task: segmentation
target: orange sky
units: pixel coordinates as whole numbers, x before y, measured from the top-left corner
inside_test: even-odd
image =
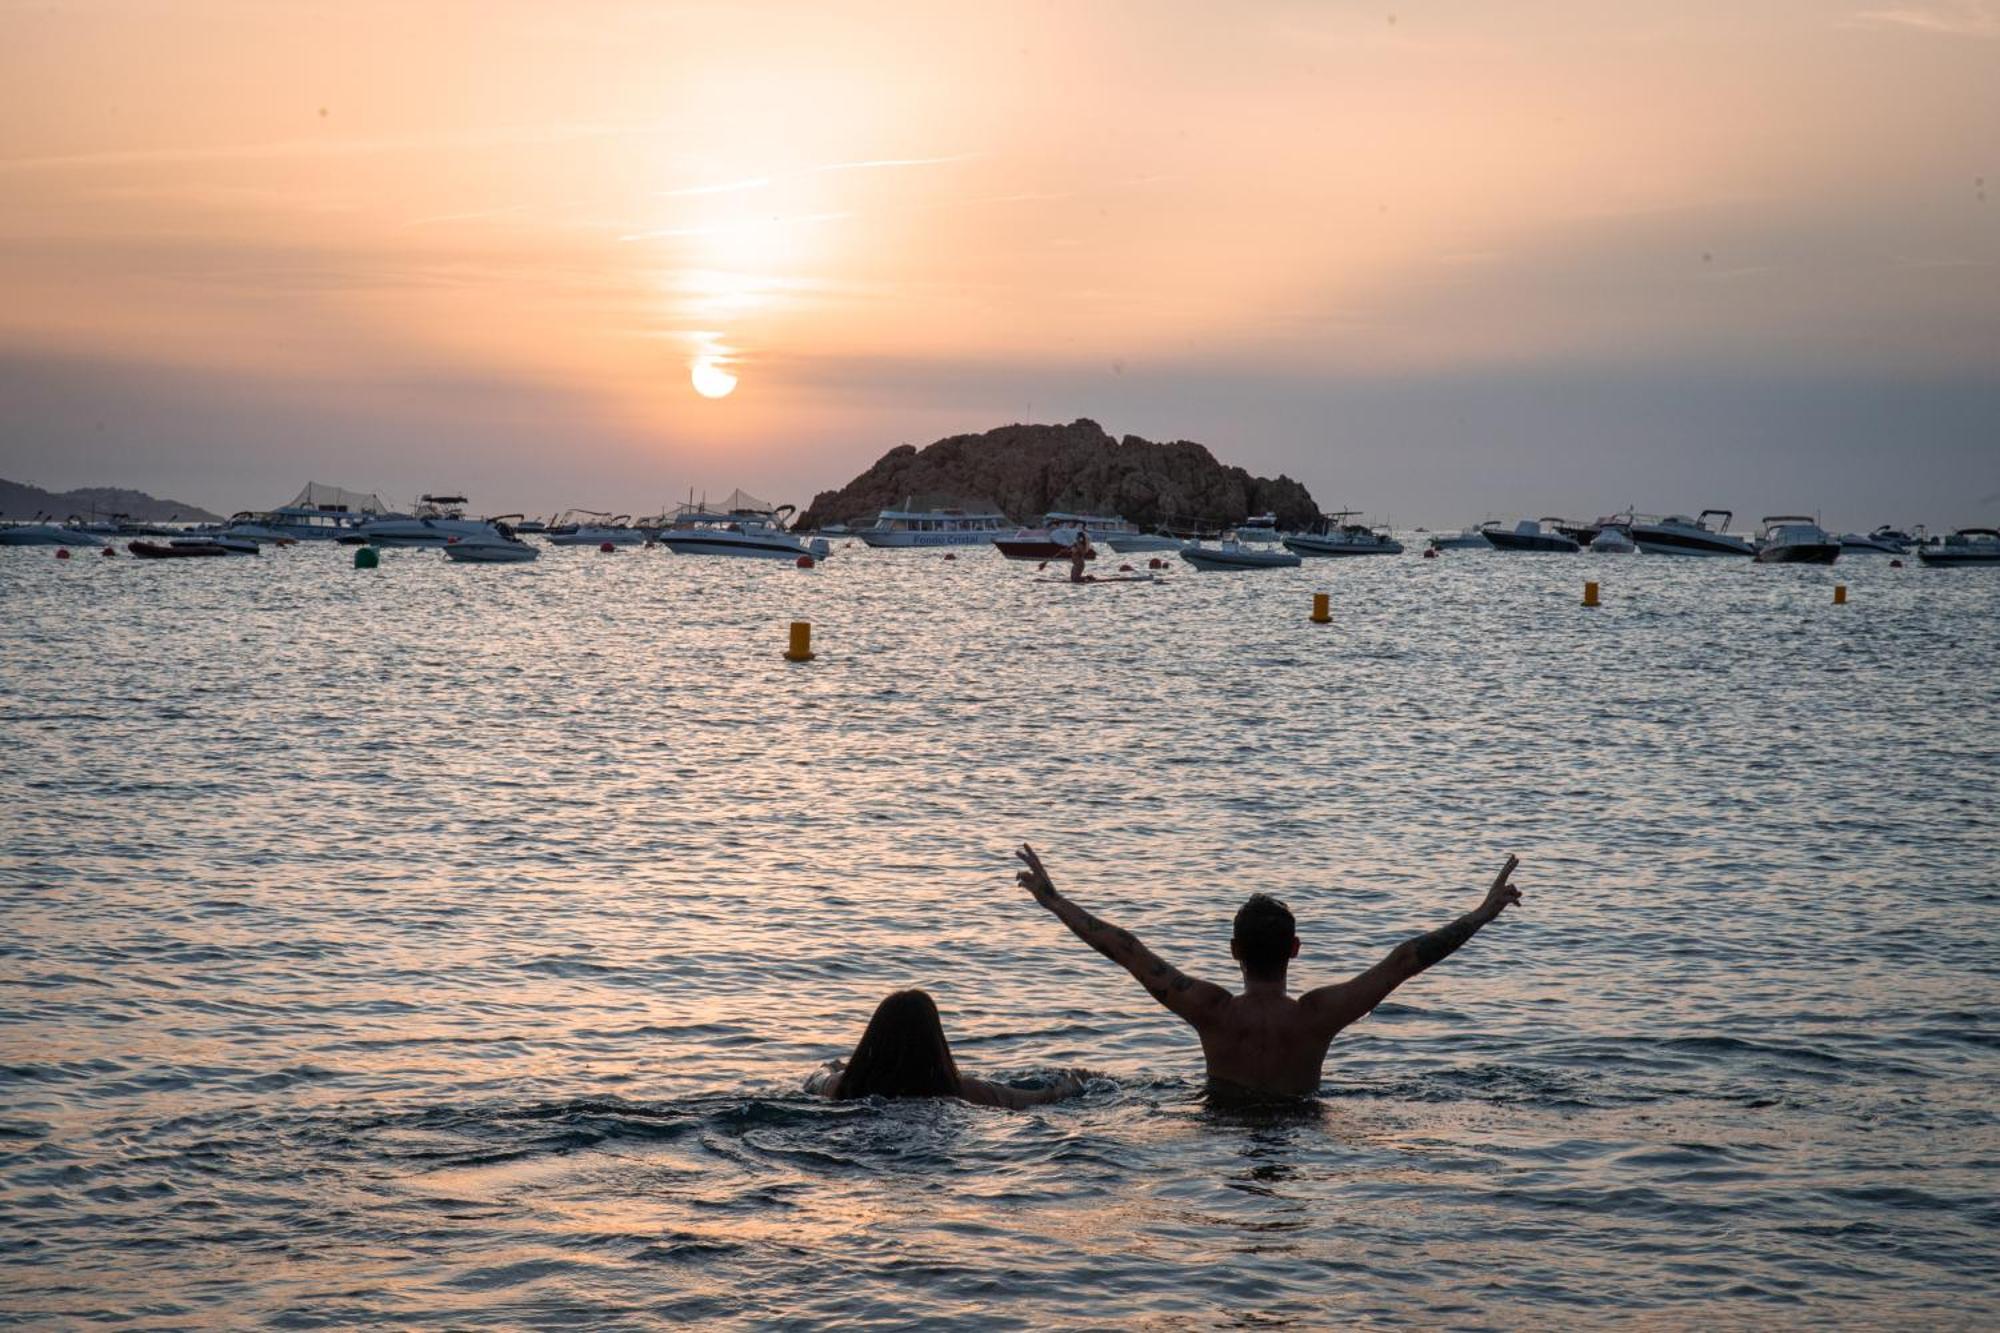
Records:
[[[2000,355],[2000,4],[1973,3],[1608,6],[1592,3],[1396,5],[1262,4],[757,5],[1,3],[0,354],[41,387],[0,444],[0,474],[53,484],[139,479],[224,505],[269,503],[307,477],[395,493],[446,481],[517,509],[610,499],[562,487],[762,488],[802,501],[896,443],[1023,418],[1100,417],[1113,431],[1195,436],[1254,466],[1283,467],[1324,491],[1369,468],[1370,440],[1344,430],[1314,389],[1604,371],[1629,380],[1682,364],[1803,380],[1976,381]],[[725,399],[694,393],[697,361],[713,387],[738,380]],[[255,493],[214,493],[223,476]]]

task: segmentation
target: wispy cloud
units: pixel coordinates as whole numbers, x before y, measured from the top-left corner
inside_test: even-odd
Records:
[[[1853,26],[1877,28],[1898,28],[1940,35],[1985,39],[2000,38],[2000,5],[1984,0],[1941,0],[1937,3],[1861,11],[1852,16]]]
[[[695,237],[738,232],[749,226],[781,226],[823,224],[843,220],[854,216],[851,211],[838,211],[733,221],[685,227],[666,228],[625,234],[617,238],[624,242]]]
[[[773,183],[770,177],[757,177],[721,183],[693,186],[677,189],[657,192],[657,197],[686,197],[730,193],[765,188]]]
[[[820,173],[854,170],[865,170],[939,165],[972,160],[980,156],[974,152],[934,157],[869,159],[828,163],[813,167],[812,171]]]

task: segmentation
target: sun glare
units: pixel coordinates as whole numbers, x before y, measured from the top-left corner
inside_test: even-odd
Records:
[[[737,387],[738,379],[723,368],[716,357],[710,356],[696,357],[691,364],[691,383],[696,392],[709,399],[719,399],[727,396]]]

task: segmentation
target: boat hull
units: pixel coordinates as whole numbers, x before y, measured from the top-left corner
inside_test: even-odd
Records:
[[[0,545],[97,546],[107,544],[101,537],[72,529],[65,529],[50,525],[24,525],[14,527],[0,528]]]
[[[858,532],[832,535],[857,537],[866,545],[874,548],[891,549],[954,546],[983,546],[993,541],[992,530],[942,531],[898,531],[880,532],[864,529]]]
[[[170,544],[136,541],[128,544],[127,550],[134,556],[143,559],[200,558],[227,557],[233,553],[226,548],[214,543],[190,543]]]
[[[1641,551],[1651,554],[1711,557],[1752,556],[1756,552],[1747,542],[1715,534],[1704,534],[1636,525],[1630,531],[1630,536]]]
[[[661,536],[660,542],[677,555],[697,555],[794,560],[815,553],[800,544],[768,544],[719,536],[676,534],[668,533]]]
[[[1392,540],[1367,542],[1332,540],[1307,534],[1296,534],[1283,539],[1283,546],[1297,556],[1332,557],[1400,554],[1404,549],[1401,544]]]
[[[1769,547],[1757,552],[1756,559],[1758,563],[1831,565],[1838,559],[1842,548],[1838,542],[1826,543],[1806,543],[1792,544],[1780,547]]]
[[[1495,550],[1514,552],[1575,553],[1580,549],[1579,543],[1567,536],[1548,533],[1525,534],[1520,532],[1492,529],[1483,534],[1487,541]]]
[[[462,563],[521,563],[533,561],[540,555],[538,550],[524,543],[478,543],[463,542],[445,546],[443,550],[448,559]]]
[[[1919,560],[1927,566],[1945,566],[2000,565],[2000,549],[1973,551],[1937,551],[1920,547],[1917,553]]]
[[[1197,569],[1208,571],[1220,571],[1298,567],[1302,562],[1298,555],[1279,551],[1250,551],[1228,552],[1202,548],[1184,547],[1179,552],[1181,559]]]
[[[1134,534],[1107,538],[1106,543],[1116,553],[1125,554],[1178,551],[1186,545],[1186,541],[1163,534]]]
[[[1038,539],[1007,539],[993,539],[992,545],[1006,558],[1012,560],[1045,560],[1068,557],[1073,545],[1046,538]]]

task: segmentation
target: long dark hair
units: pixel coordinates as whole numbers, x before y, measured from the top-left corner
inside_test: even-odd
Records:
[[[839,1079],[837,1097],[844,1100],[875,1095],[889,1098],[952,1097],[960,1094],[959,1076],[933,998],[921,990],[904,990],[889,995],[878,1005]]]

